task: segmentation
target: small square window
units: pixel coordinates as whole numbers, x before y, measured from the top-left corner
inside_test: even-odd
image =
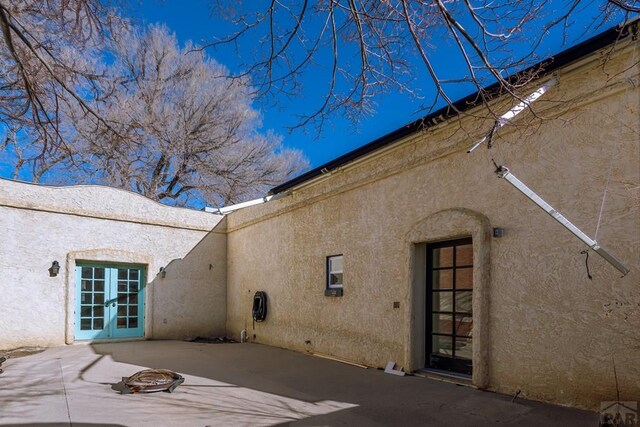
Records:
[[[343,282],[343,255],[336,255],[327,257],[327,290],[324,295],[338,296],[342,296]]]

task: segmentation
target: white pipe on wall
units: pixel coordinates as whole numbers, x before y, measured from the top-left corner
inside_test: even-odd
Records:
[[[500,166],[496,172],[499,177],[503,178],[507,181],[551,216],[602,257],[624,275],[630,271],[621,261],[607,251],[573,224],[544,200],[511,173],[508,168],[504,166]]]
[[[484,142],[489,139],[489,144],[491,144],[491,139],[496,131],[501,128],[523,111],[548,91],[549,89],[557,84],[557,80],[554,76],[542,86],[526,97],[519,103],[497,119],[495,124],[491,131],[485,136],[475,143],[472,147],[468,149],[467,153],[471,153]]]
[[[204,211],[224,215],[225,215],[237,210],[248,207],[264,203],[284,197],[287,193],[278,193],[280,194],[271,195],[241,203],[219,208],[214,208],[206,207]]]

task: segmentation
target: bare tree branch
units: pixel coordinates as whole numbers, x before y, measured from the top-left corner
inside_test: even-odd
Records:
[[[459,2],[443,0],[324,0],[309,6],[306,0],[275,0],[263,7],[256,4],[236,5],[224,0],[216,0],[219,9],[231,14],[238,30],[220,36],[204,48],[219,48],[231,43],[244,60],[244,70],[235,77],[242,78],[249,77],[256,94],[265,99],[282,95],[302,95],[303,73],[326,69],[326,82],[314,80],[314,85],[325,84],[319,104],[300,115],[300,120],[292,128],[312,126],[320,133],[328,117],[335,114],[352,118],[356,123],[373,111],[376,95],[400,91],[416,95],[422,90],[434,93],[427,109],[431,109],[443,102],[453,106],[449,83],[467,83],[475,87],[481,95],[479,101],[491,105],[481,89],[497,81],[502,91],[517,99],[517,89],[536,77],[533,73],[516,81],[505,77],[536,61],[536,50],[549,31],[560,26],[565,38],[573,16],[579,9],[599,7],[600,15],[591,25],[599,25],[612,19],[624,18],[638,9],[633,3],[617,0],[573,0],[560,4],[546,0],[466,0]],[[457,63],[446,69],[436,65],[435,55],[452,45],[458,54]],[[415,68],[414,58],[423,66]],[[518,51],[512,48],[518,42]],[[249,47],[255,47],[251,56]]]
[[[607,0],[611,3],[627,11],[636,13],[640,13],[640,7],[636,6],[634,6],[626,2],[619,0]],[[637,4],[637,1],[632,2]]]
[[[64,130],[66,124],[60,116],[62,106],[72,102],[81,106],[84,112],[93,116],[98,121],[103,120],[89,101],[93,99],[104,99],[110,93],[99,67],[99,58],[108,47],[108,41],[122,31],[127,31],[128,23],[110,8],[115,4],[108,0],[1,0],[0,5],[0,23],[3,43],[0,43],[0,66],[3,72],[0,76],[0,125],[5,127],[1,130],[16,132],[20,137],[29,139],[40,148],[39,152],[31,151],[26,162],[32,164],[41,163],[59,149],[69,150]]]
[[[226,69],[189,45],[181,49],[176,40],[164,27],[151,27],[148,31],[126,37],[117,42],[115,61],[108,69],[108,74],[117,81],[112,96],[98,104],[98,112],[115,132],[111,131],[94,117],[83,113],[79,107],[69,112],[75,124],[73,139],[76,160],[80,165],[74,180],[82,179],[84,169],[95,171],[96,181],[138,192],[152,199],[178,205],[187,203],[220,204],[237,201],[265,193],[268,188],[283,181],[307,165],[299,152],[280,148],[280,139],[272,135],[261,135],[257,130],[259,115],[251,107],[252,100],[241,80],[225,79]]]

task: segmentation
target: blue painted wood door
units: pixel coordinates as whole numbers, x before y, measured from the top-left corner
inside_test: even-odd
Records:
[[[144,269],[139,266],[114,266],[79,263],[76,268],[75,338],[79,340],[98,339],[144,337]]]

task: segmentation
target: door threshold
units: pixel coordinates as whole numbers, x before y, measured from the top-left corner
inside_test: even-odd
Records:
[[[143,337],[133,337],[131,338],[118,338],[96,339],[75,340],[70,345],[82,345],[101,344],[125,342],[143,341],[147,339]]]
[[[476,388],[472,382],[472,377],[469,375],[447,371],[445,371],[434,369],[424,368],[415,372],[414,375],[434,380],[445,382],[453,383],[453,384]]]

